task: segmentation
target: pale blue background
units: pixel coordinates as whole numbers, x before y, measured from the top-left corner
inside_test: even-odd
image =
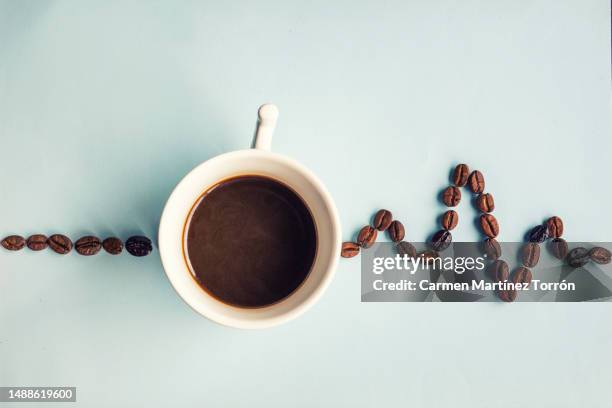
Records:
[[[610,119],[610,13],[608,0],[434,1],[280,1],[234,2],[210,1],[34,1],[6,0],[0,1],[0,235],[63,232],[75,237],[86,232],[127,235],[139,231],[154,237],[165,198],[184,174],[207,157],[249,146],[258,104],[273,100],[282,110],[273,149],[301,161],[320,176],[336,199],[346,240],[382,205],[406,223],[408,240],[421,241],[434,230],[441,207],[436,198],[454,164],[462,160],[482,170],[496,200],[502,240],[520,240],[526,228],[554,213],[564,217],[568,240],[612,240],[610,180],[612,145]],[[77,385],[79,406],[330,407],[410,406],[415,407],[609,407],[612,355],[612,305],[606,304],[360,304],[359,259],[342,260],[333,283],[319,304],[297,321],[272,330],[248,332],[224,328],[199,317],[178,299],[163,273],[157,252],[145,259],[101,255],[91,258],[24,251],[18,254],[0,252],[0,385]],[[464,200],[456,240],[477,239],[472,207]]]

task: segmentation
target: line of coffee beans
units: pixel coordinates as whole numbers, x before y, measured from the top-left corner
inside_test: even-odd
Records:
[[[411,257],[416,256],[416,249],[411,243],[404,241],[405,233],[404,225],[398,220],[393,219],[392,213],[389,210],[381,209],[374,214],[371,224],[364,226],[359,232],[355,242],[344,242],[342,245],[341,256],[345,258],[351,258],[359,254],[361,248],[369,248],[375,243],[379,232],[387,232],[391,241],[396,244],[396,248],[401,255],[405,254]]]
[[[482,172],[474,169],[471,173],[468,164],[463,163],[456,166],[453,172],[452,179],[453,185],[446,188],[442,193],[442,200],[448,207],[453,207],[459,204],[461,196],[460,187],[467,187],[475,197],[473,203],[480,212],[479,219],[479,225],[486,238],[483,243],[483,251],[491,262],[487,270],[493,282],[504,282],[511,278],[515,283],[531,284],[532,273],[526,266],[534,266],[538,262],[532,258],[528,264],[519,267],[514,270],[511,277],[508,264],[501,257],[502,253],[500,244],[496,239],[500,231],[499,223],[492,213],[495,208],[495,201],[492,194],[485,192],[486,183]],[[442,217],[442,230],[433,235],[431,245],[446,248],[453,242],[450,230],[456,227],[458,220],[458,214],[453,210],[448,210]],[[512,301],[516,299],[517,292],[503,290],[498,292],[498,296],[505,301]],[[539,250],[537,254],[539,260]]]
[[[0,243],[4,248],[10,251],[18,251],[26,247],[33,251],[41,251],[48,248],[57,253],[63,255],[67,254],[74,249],[79,254],[85,256],[91,256],[97,254],[103,249],[108,253],[112,255],[117,255],[121,254],[124,248],[124,244],[122,240],[116,237],[111,237],[101,240],[95,236],[83,236],[73,243],[71,239],[65,235],[61,234],[55,234],[48,237],[43,234],[35,234],[28,237],[27,239],[19,235],[11,235],[4,238]],[[125,243],[125,248],[129,254],[138,257],[148,256],[154,250],[150,239],[144,236],[130,236]]]
[[[493,195],[485,192],[485,182],[483,174],[479,170],[469,171],[467,164],[458,164],[452,173],[452,184],[443,190],[441,196],[442,202],[448,207],[456,207],[460,202],[462,197],[460,187],[467,187],[475,196],[474,204],[480,212],[479,221],[482,232],[486,237],[483,244],[483,250],[491,262],[487,270],[494,282],[504,282],[511,278],[513,283],[529,286],[533,277],[530,268],[536,267],[540,257],[540,244],[551,238],[550,250],[558,259],[565,260],[570,266],[577,267],[583,266],[590,261],[600,264],[610,263],[611,254],[606,248],[596,247],[589,250],[580,246],[568,252],[567,242],[561,237],[564,229],[562,220],[556,216],[550,217],[546,222],[531,229],[527,237],[527,242],[521,249],[522,266],[518,266],[510,276],[508,264],[500,258],[502,254],[501,247],[496,238],[499,234],[499,223],[493,213],[495,206]],[[399,253],[412,257],[416,257],[416,248],[411,244],[403,240],[405,233],[402,223],[393,219],[390,211],[382,209],[375,214],[372,224],[364,226],[359,233],[356,242],[343,242],[341,256],[349,259],[359,254],[361,248],[368,248],[373,245],[377,237],[377,231],[389,231],[389,235]],[[438,252],[447,249],[452,242],[452,231],[458,224],[459,218],[456,211],[449,209],[441,217],[442,229],[434,233],[429,243],[431,249],[419,255],[427,259],[439,257]],[[509,302],[515,301],[519,293],[515,290],[504,290],[497,292],[500,299]]]

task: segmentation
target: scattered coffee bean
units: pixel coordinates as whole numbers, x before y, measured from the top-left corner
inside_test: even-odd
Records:
[[[518,294],[517,290],[511,289],[507,290],[504,290],[500,291],[498,295],[501,300],[507,302],[513,302],[517,299]]]
[[[590,258],[589,256],[589,252],[586,248],[582,247],[578,247],[571,250],[568,254],[566,259],[568,264],[573,267],[581,267],[585,265],[589,262]]]
[[[452,241],[452,235],[450,231],[444,230],[440,230],[433,235],[431,243],[431,248],[439,252],[443,251],[449,247]]]
[[[119,238],[113,237],[108,237],[102,242],[102,246],[108,254],[117,255],[121,253],[123,249],[123,243]]]
[[[455,228],[458,224],[458,220],[459,218],[457,212],[453,210],[448,210],[443,214],[441,222],[442,228],[443,228],[450,231],[451,230]]]
[[[392,214],[389,210],[381,209],[375,214],[374,221],[374,227],[379,231],[385,231],[390,225],[393,220],[392,218]]]
[[[529,242],[539,243],[543,243],[548,237],[547,226],[545,225],[539,225],[535,227],[529,232],[528,237]]]
[[[458,205],[461,199],[461,191],[457,187],[453,186],[448,186],[442,193],[442,200],[445,205],[449,207],[453,207]]]
[[[536,266],[539,261],[540,255],[540,247],[538,243],[533,242],[529,242],[524,245],[521,250],[521,259],[525,267],[532,267]]]
[[[462,187],[466,185],[468,178],[469,173],[469,169],[467,165],[465,164],[460,164],[456,166],[456,167],[453,174],[453,181],[454,185],[458,187]]]
[[[495,207],[493,196],[489,193],[485,193],[478,196],[476,200],[477,206],[482,213],[489,213],[493,211]]]
[[[342,245],[341,256],[345,258],[351,258],[359,254],[360,250],[360,248],[359,244],[352,242],[344,242]]]
[[[567,243],[564,239],[560,238],[554,238],[550,243],[550,250],[555,257],[561,260],[565,259],[568,253],[569,248]]]
[[[505,261],[501,260],[497,260],[491,263],[488,268],[488,272],[491,279],[495,282],[503,282],[508,280],[509,276],[509,269],[508,265]]]
[[[388,229],[388,232],[390,237],[393,242],[397,242],[402,241],[405,235],[405,230],[403,225],[400,221],[396,220],[394,220],[391,224]]]
[[[131,236],[126,242],[126,250],[132,255],[138,257],[146,256],[152,252],[152,244],[150,239],[146,237],[142,236]],[[377,231],[373,228],[374,232]]]
[[[548,233],[552,238],[559,238],[562,236],[564,228],[562,220],[558,217],[557,216],[553,216],[548,219],[546,223],[547,227]]]
[[[532,280],[532,273],[528,268],[524,267],[519,267],[514,271],[513,275],[512,280],[515,284],[523,284],[524,288],[529,286]]]
[[[47,242],[50,248],[55,252],[59,254],[65,254],[69,253],[72,249],[73,245],[72,241],[67,236],[60,234],[55,234],[50,236]]]
[[[75,243],[75,251],[81,255],[87,256],[91,256],[97,254],[100,250],[102,246],[100,239],[94,236],[85,236],[78,239]]]
[[[358,235],[357,241],[362,248],[368,248],[372,246],[375,242],[377,237],[377,233],[376,229],[368,225],[363,227],[360,231]]]
[[[33,251],[40,251],[46,249],[48,245],[47,242],[47,238],[45,235],[41,234],[36,234],[29,236],[26,242],[28,248]]]
[[[4,238],[1,242],[1,244],[5,249],[13,251],[17,251],[22,249],[26,244],[26,243],[25,239],[21,236],[17,235],[12,235]]]
[[[502,252],[501,247],[499,243],[496,239],[493,238],[489,238],[484,241],[483,245],[484,247],[484,251],[488,258],[492,260],[496,260],[501,256]]]
[[[397,248],[397,252],[402,256],[406,255],[409,258],[416,258],[417,254],[415,247],[410,243],[405,241],[400,241],[399,243],[398,241],[396,248]]]
[[[497,221],[495,217],[491,214],[482,214],[480,217],[480,224],[483,231],[486,236],[490,238],[494,238],[498,236],[499,232],[499,226]]]
[[[470,175],[468,179],[468,184],[471,191],[476,194],[479,194],[483,192],[485,187],[485,183],[484,178],[481,172],[477,170],[474,170]]]
[[[598,264],[609,264],[611,260],[611,253],[608,249],[601,247],[593,247],[589,252],[589,256],[591,260]]]

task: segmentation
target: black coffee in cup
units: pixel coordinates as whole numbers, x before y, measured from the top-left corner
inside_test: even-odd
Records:
[[[307,277],[315,260],[317,244],[317,233],[313,217],[307,206],[298,194],[284,184],[271,178],[255,175],[246,175],[225,180],[208,189],[196,202],[187,221],[184,245],[185,255],[194,278],[203,289],[222,302],[239,307],[262,307],[278,302],[294,292]]]

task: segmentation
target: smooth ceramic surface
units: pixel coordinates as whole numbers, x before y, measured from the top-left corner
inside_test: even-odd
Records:
[[[343,240],[351,239],[377,208],[385,206],[404,222],[409,240],[421,240],[435,231],[443,207],[437,200],[453,165],[460,161],[482,170],[495,201],[503,241],[520,240],[528,227],[555,213],[564,218],[568,240],[611,240],[612,218],[608,216],[612,193],[606,182],[612,172],[610,114],[610,3],[605,0],[562,1],[438,0],[260,2],[182,1],[5,1],[0,1],[0,235],[63,232],[71,236],[142,233],[155,238],[164,203],[182,177],[203,161],[224,153],[247,148],[255,128],[253,109],[264,101],[274,101],[281,109],[272,149],[307,166],[326,184],[340,212]],[[211,322],[184,305],[165,276],[156,246],[153,255],[143,259],[102,254],[88,258],[29,252],[13,254],[0,251],[0,385],[77,385],[77,407],[420,407],[428,408],[609,407],[611,304],[360,304],[359,259],[341,260],[332,283],[316,305],[298,319],[275,328],[252,331],[230,329]],[[460,222],[453,235],[458,240],[479,239],[472,207],[467,199],[459,205]]]
[[[238,328],[253,329],[262,329],[285,323],[301,315],[320,298],[331,281],[336,270],[340,253],[341,233],[338,214],[332,198],[326,189],[313,173],[293,160],[260,148],[253,148],[224,154],[206,161],[187,174],[172,192],[162,214],[159,231],[159,250],[165,271],[172,285],[185,302],[201,314],[220,324]],[[202,194],[220,181],[242,175],[258,175],[270,177],[292,188],[304,200],[313,216],[317,232],[317,248],[314,263],[305,281],[285,299],[272,305],[258,308],[239,308],[222,303],[200,287],[193,278],[185,258],[184,243],[185,226],[194,205]],[[258,133],[257,139],[264,137],[270,140],[272,131],[267,134]]]

